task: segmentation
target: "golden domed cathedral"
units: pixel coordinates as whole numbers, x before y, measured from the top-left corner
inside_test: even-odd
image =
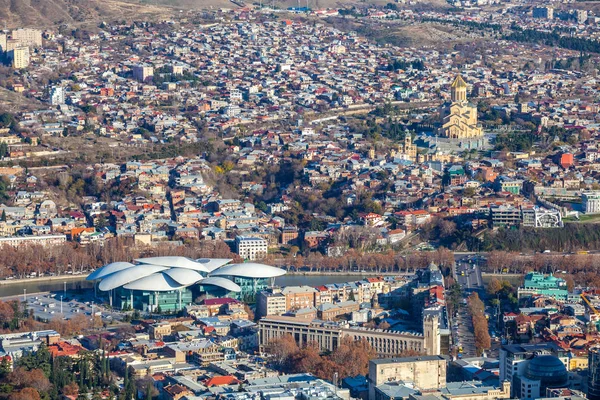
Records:
[[[477,107],[467,101],[467,84],[459,73],[454,80],[451,86],[451,103],[442,110],[442,126],[440,129],[440,136],[453,139],[478,138],[483,136],[483,132],[482,128],[477,121]]]

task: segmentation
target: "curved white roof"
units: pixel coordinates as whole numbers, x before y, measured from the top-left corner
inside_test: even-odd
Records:
[[[208,285],[217,286],[232,292],[240,292],[241,288],[235,283],[225,278],[219,277],[209,277],[199,282],[199,284],[204,285]]]
[[[263,264],[255,263],[244,263],[240,264],[230,264],[211,272],[211,276],[234,276],[252,278],[267,278],[280,276],[286,274],[285,270]]]
[[[152,265],[136,265],[112,274],[103,279],[98,286],[99,290],[106,291],[111,290],[129,283],[161,271],[169,269],[167,267]]]
[[[180,284],[171,278],[163,272],[164,273],[158,273],[147,276],[129,283],[123,286],[123,288],[128,289],[135,290],[158,291],[169,291],[178,289],[184,287]]]
[[[238,292],[242,289],[236,284],[222,276],[235,276],[251,278],[266,278],[280,276],[285,274],[284,270],[266,265],[255,263],[234,264],[226,265],[231,259],[206,259],[202,258],[195,261],[184,257],[168,256],[135,259],[138,264],[123,262],[117,262],[106,265],[98,269],[88,276],[87,280],[100,280],[98,288],[103,291],[108,291],[120,287],[131,290],[162,291],[168,291],[180,289],[198,283],[205,285],[217,286],[233,292]]]
[[[187,286],[195,283],[205,278],[197,271],[184,268],[172,268],[167,270],[163,271],[163,274],[167,274],[171,278],[178,282],[179,284]]]
[[[157,265],[162,266],[176,268],[185,268],[199,271],[210,272],[204,265],[200,263],[185,257],[175,256],[164,256],[162,257],[155,257],[135,259],[136,262],[143,264]]]
[[[93,273],[89,274],[86,280],[95,280],[106,276],[115,272],[117,272],[134,266],[135,265],[128,262],[114,262],[97,269]]]
[[[203,264],[209,271],[212,271],[232,261],[232,259],[215,259],[201,258],[196,260],[196,262]]]

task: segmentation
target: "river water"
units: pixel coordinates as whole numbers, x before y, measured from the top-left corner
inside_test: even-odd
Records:
[[[4,285],[0,286],[0,297],[20,295],[24,293],[24,289],[29,294],[42,292],[61,291],[66,287],[66,290],[84,290],[93,288],[92,282],[81,280],[75,280],[71,279],[64,282],[57,280],[46,282],[32,281],[9,285]],[[339,283],[362,280],[365,277],[361,275],[287,275],[275,279],[276,286],[290,286],[301,285],[316,286],[333,283]]]

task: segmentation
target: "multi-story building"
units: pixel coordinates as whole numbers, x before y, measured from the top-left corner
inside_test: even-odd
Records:
[[[583,211],[587,214],[591,214],[600,213],[600,192],[587,192],[582,194],[582,205]]]
[[[512,194],[517,195],[521,193],[523,186],[523,180],[518,180],[512,179],[505,176],[501,176],[496,179],[494,186],[496,191],[512,193]]]
[[[540,389],[539,383],[534,382],[535,375],[538,365],[536,361],[533,366],[533,371],[528,372],[529,361],[537,355],[550,355],[561,361],[565,369],[568,368],[569,363],[568,350],[563,349],[553,343],[539,343],[541,344],[521,345],[516,344],[510,345],[504,345],[500,350],[500,354],[499,377],[501,382],[508,381],[511,383],[511,395],[514,397],[516,392],[527,397],[529,390],[529,396]],[[537,396],[544,395],[546,393],[541,393]],[[526,372],[531,377],[527,378]],[[532,382],[526,382],[528,378]]]
[[[281,316],[262,318],[259,322],[259,344],[261,351],[274,339],[287,335],[293,336],[298,345],[302,346],[309,342],[316,342],[323,351],[332,351],[336,349],[344,337],[349,337],[355,340],[366,340],[380,356],[393,357],[405,351],[410,350],[429,355],[436,355],[440,353],[440,338],[439,319],[434,316],[426,316],[423,320],[423,333],[390,331],[378,329],[357,328],[332,322],[326,322],[317,320],[313,321],[291,317]]]
[[[21,46],[38,47],[42,47],[42,33],[40,30],[32,29],[17,29],[12,31],[11,36],[13,40],[17,40]]]
[[[50,103],[53,105],[61,105],[65,103],[65,97],[64,88],[62,87],[57,86],[53,87],[50,93]]]
[[[27,47],[18,47],[8,52],[8,57],[11,61],[11,64],[14,69],[23,69],[29,66],[30,59],[29,48]]]
[[[600,347],[593,347],[588,350],[588,385],[587,398],[590,400],[600,400]]]
[[[67,238],[66,235],[33,235],[29,236],[4,237],[0,238],[0,246],[7,245],[17,247],[28,245],[35,245],[50,246],[59,245],[65,243]]]
[[[274,291],[261,291],[257,296],[257,317],[276,316],[284,314],[287,310],[286,305],[286,296],[280,292]]]
[[[587,10],[583,10],[578,9],[574,10],[574,12],[575,19],[576,19],[578,23],[582,24],[586,22],[588,18],[588,14]]]
[[[446,386],[446,373],[447,359],[439,355],[426,356],[378,359],[369,361],[369,373],[368,377],[369,385],[369,399],[375,399],[375,388],[382,383],[393,381],[413,382],[413,385],[423,390],[435,390]]]
[[[347,314],[351,314],[352,312],[359,311],[360,307],[359,303],[353,300],[348,301],[332,304],[334,303],[325,303],[320,305],[317,309],[317,314],[320,319],[326,321],[333,320],[337,317],[341,315]]]
[[[267,240],[261,238],[253,237],[237,236],[235,240],[235,245],[236,251],[243,259],[250,260],[255,260],[264,258],[267,254],[268,250],[268,244]]]
[[[533,18],[552,19],[554,18],[554,9],[551,7],[534,7],[533,10],[532,14]]]
[[[506,205],[494,205],[490,207],[490,213],[493,227],[504,226],[516,226],[520,225],[522,220],[520,208],[512,206]]]
[[[141,82],[145,82],[154,76],[154,69],[152,66],[144,64],[140,64],[142,65],[137,65],[133,67],[133,78]]]
[[[319,292],[314,287],[306,286],[289,286],[282,289],[281,293],[285,296],[286,304],[286,311],[310,307],[316,307],[321,302],[318,300],[319,296]]]

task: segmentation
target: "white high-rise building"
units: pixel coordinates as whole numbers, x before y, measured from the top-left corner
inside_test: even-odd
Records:
[[[64,88],[62,87],[57,86],[53,87],[50,93],[50,103],[53,105],[61,105],[65,103],[65,97]]]

